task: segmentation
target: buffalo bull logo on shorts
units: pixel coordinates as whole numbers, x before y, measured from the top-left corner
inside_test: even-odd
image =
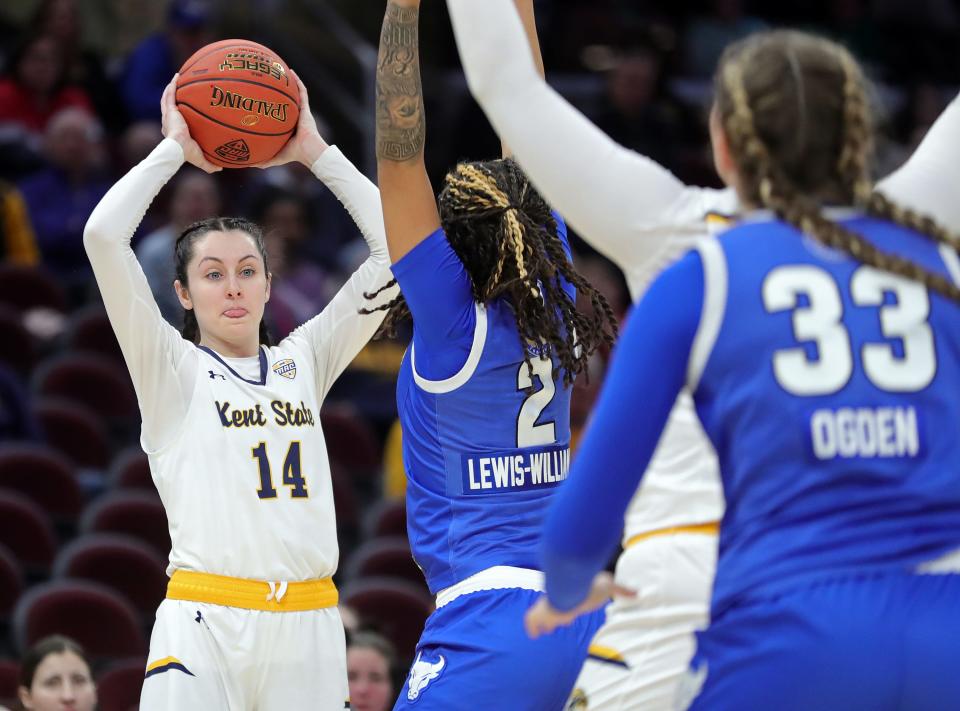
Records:
[[[440,654],[439,661],[433,663],[422,660],[422,652],[418,652],[417,657],[410,670],[408,682],[408,691],[407,696],[409,701],[416,701],[431,681],[437,678],[445,668],[446,664],[445,658]]]
[[[272,366],[272,370],[279,375],[290,380],[295,379],[297,368],[294,360],[287,358],[279,361]]]
[[[225,161],[236,162],[245,162],[249,160],[250,156],[250,151],[248,146],[243,139],[235,139],[224,144],[218,147],[214,150],[215,154]]]

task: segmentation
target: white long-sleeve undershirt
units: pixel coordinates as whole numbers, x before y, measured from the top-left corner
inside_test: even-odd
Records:
[[[512,0],[446,0],[469,88],[499,135],[549,204],[559,211],[582,237],[617,264],[625,272],[634,299],[659,271],[678,257],[704,234],[703,217],[710,211],[735,212],[737,205],[732,190],[719,191],[685,185],[659,164],[615,143],[558,94],[537,73],[523,28]],[[894,200],[932,216],[949,229],[960,230],[960,202],[954,195],[960,174],[960,99],[955,99],[934,125],[912,158],[878,186]]]
[[[149,452],[159,450],[176,434],[189,406],[196,379],[199,351],[163,319],[129,241],[152,201],[184,162],[182,148],[174,141],[166,138],[141,162],[116,183],[93,211],[84,230],[84,244],[103,298],[106,310],[127,364],[138,398],[142,419],[142,443]],[[386,312],[362,316],[357,310],[371,304],[362,295],[384,285],[391,277],[378,189],[357,170],[335,146],[328,147],[310,170],[331,189],[355,220],[372,252],[322,312],[293,332],[288,338],[303,341],[316,360],[318,377],[316,385],[321,401],[335,380],[378,328]],[[396,295],[393,288],[377,298],[377,305]]]

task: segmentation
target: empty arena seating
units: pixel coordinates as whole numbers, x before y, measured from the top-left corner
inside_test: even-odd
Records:
[[[170,541],[166,515],[158,495],[140,491],[120,490],[106,493],[91,504],[84,513],[80,523],[80,529],[82,533],[101,532],[111,532],[129,535],[149,545],[165,559],[170,550]]]
[[[52,574],[54,579],[82,579],[100,583],[119,593],[133,605],[143,620],[149,620],[164,597],[168,578],[165,573],[166,561],[150,546],[139,540],[121,534],[101,533],[91,533],[79,537],[61,549],[54,562]]]
[[[87,581],[71,580],[59,580],[34,586],[21,596],[13,614],[13,639],[18,651],[22,652],[40,639],[51,634],[64,634],[78,641],[94,660],[114,659],[147,654],[146,639],[134,608],[122,596],[103,585]]]
[[[19,492],[29,498],[59,522],[72,522],[76,520],[83,506],[81,493],[71,465],[63,456],[39,445],[31,444],[8,443],[0,446],[0,488]]]
[[[57,541],[49,518],[39,506],[21,494],[7,490],[0,490],[0,541],[23,566],[28,575],[39,576],[48,573],[55,555]]]

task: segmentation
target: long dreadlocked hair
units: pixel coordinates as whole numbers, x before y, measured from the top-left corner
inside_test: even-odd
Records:
[[[797,31],[772,31],[755,34],[729,47],[721,59],[715,79],[716,105],[741,180],[739,187],[746,201],[772,210],[777,216],[831,248],[843,251],[859,262],[914,280],[954,300],[960,300],[960,289],[951,280],[927,270],[911,260],[879,250],[859,234],[823,216],[823,204],[855,205],[869,214],[893,222],[955,249],[960,248],[960,239],[929,218],[897,205],[875,190],[869,172],[873,146],[873,120],[867,96],[866,81],[857,62],[845,48],[828,40]]]
[[[440,218],[449,243],[462,262],[469,277],[474,301],[483,304],[504,296],[512,307],[522,344],[548,346],[560,365],[553,374],[556,379],[562,369],[564,384],[571,385],[579,372],[585,370],[589,356],[602,344],[612,345],[617,333],[617,321],[606,299],[572,267],[558,233],[558,226],[548,206],[514,160],[501,159],[487,162],[460,163],[446,177],[439,199]],[[361,313],[388,310],[381,332],[391,333],[399,322],[410,315],[403,295],[379,307]],[[575,302],[561,286],[564,279],[591,302],[594,314],[590,316],[577,310]],[[533,371],[528,348],[524,347],[523,353],[532,381]],[[394,284],[394,279],[376,292],[364,295],[370,300]]]

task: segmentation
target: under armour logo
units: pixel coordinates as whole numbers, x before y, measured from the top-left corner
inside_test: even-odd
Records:
[[[422,652],[418,652],[417,658],[411,668],[408,683],[408,691],[407,696],[409,701],[416,701],[420,695],[430,682],[438,677],[445,667],[445,658],[440,654],[439,661],[435,663],[421,660]]]
[[[210,370],[208,370],[209,376],[211,380],[216,380],[214,379],[219,378],[225,381],[226,380],[225,376],[219,373],[215,373],[214,371]]]

